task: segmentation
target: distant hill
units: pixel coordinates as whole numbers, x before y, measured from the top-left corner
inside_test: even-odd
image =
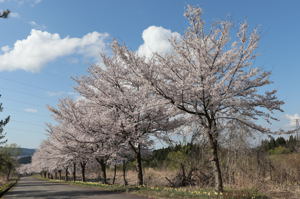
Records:
[[[18,162],[21,164],[26,164],[31,163],[31,158],[32,156],[36,150],[36,149],[23,148],[19,148],[20,150],[20,155],[18,157]]]
[[[36,149],[23,148],[19,148],[20,150],[21,151],[19,156],[23,157],[26,156],[32,156],[36,150]]]
[[[26,156],[18,158],[18,160],[19,164],[30,164],[32,159],[32,156]]]

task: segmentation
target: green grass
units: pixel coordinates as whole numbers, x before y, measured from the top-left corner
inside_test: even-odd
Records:
[[[42,179],[52,182],[66,183],[67,184],[85,186],[90,186],[97,187],[102,190],[116,192],[129,192],[135,194],[146,196],[151,196],[151,198],[159,198],[170,199],[168,198],[177,199],[196,199],[194,198],[201,199],[267,199],[267,197],[261,194],[254,190],[227,190],[223,193],[218,193],[210,189],[196,189],[192,187],[184,188],[159,187],[145,186],[137,186],[129,185],[131,186],[117,185],[112,185],[102,184],[97,182],[93,182],[69,181],[68,182],[59,180],[51,180],[38,177]]]
[[[6,183],[1,186],[0,187],[0,193],[7,189],[11,184],[12,183]]]
[[[0,186],[0,199],[1,197],[2,196],[4,191],[5,191],[16,183],[16,180],[11,180],[13,181],[10,181]]]

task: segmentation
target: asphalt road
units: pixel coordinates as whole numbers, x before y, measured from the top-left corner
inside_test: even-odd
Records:
[[[16,198],[21,199],[21,198],[30,199],[34,198],[35,199],[80,199],[122,199],[146,199],[146,198],[125,193],[117,193],[106,191],[97,190],[97,188],[63,184],[61,183],[53,183],[41,180],[31,177],[25,177],[21,178],[17,185],[8,192],[2,197],[5,199],[12,199]]]

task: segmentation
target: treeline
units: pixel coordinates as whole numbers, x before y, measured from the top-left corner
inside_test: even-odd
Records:
[[[232,145],[228,145],[228,139],[226,144],[220,147],[221,159],[221,168],[223,172],[224,180],[227,186],[240,187],[248,187],[260,185],[262,189],[268,189],[267,186],[285,186],[289,187],[296,184],[300,181],[300,175],[298,171],[298,166],[300,162],[299,158],[300,142],[294,135],[290,135],[288,138],[280,137],[275,138],[271,136],[254,146],[247,141],[250,137],[245,137],[241,140],[235,140]],[[154,150],[149,158],[145,159],[145,166],[151,168],[172,170],[177,171],[176,176],[171,179],[166,178],[171,186],[178,186],[195,185],[208,186],[213,183],[213,177],[210,172],[209,155],[208,157],[209,150],[205,145],[207,144],[202,142],[201,144],[196,143],[188,144],[180,144],[160,149]]]
[[[289,153],[298,152],[300,144],[300,142],[297,138],[297,136],[290,135],[289,138],[279,137],[275,138],[271,136],[270,135],[269,139],[263,140],[261,145],[262,149],[270,153],[271,154],[284,154]]]
[[[175,161],[176,160],[184,159],[194,151],[200,148],[199,144],[178,144],[164,148],[153,150],[150,156],[145,159],[145,167],[160,168],[165,166],[169,166],[172,168]],[[291,135],[287,138],[281,137],[274,138],[273,136],[269,136],[269,139],[262,140],[261,143],[256,143],[257,146],[253,146],[253,150],[262,152],[270,154],[270,155],[275,154],[283,154],[294,153],[299,152],[300,144],[300,139],[299,141],[295,135]],[[223,148],[219,149],[224,152],[228,149]],[[250,150],[250,145],[249,148]]]
[[[192,150],[194,150],[199,146],[196,144],[175,144],[174,146],[170,146],[165,148],[157,149],[152,151],[148,158],[144,158],[144,161],[145,167],[155,168],[159,168],[166,167],[171,169],[178,168],[178,164],[177,166],[178,161],[180,161],[184,159],[191,154]]]

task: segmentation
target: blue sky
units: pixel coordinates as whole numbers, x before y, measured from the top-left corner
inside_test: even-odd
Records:
[[[275,113],[282,121],[274,123],[273,128],[291,128],[291,119],[299,118],[300,108],[298,85],[300,85],[300,69],[299,65],[300,53],[300,28],[299,24],[300,14],[299,10],[300,2],[296,0],[285,1],[281,0],[264,1],[258,0],[245,1],[235,0],[154,0],[150,1],[142,0],[30,0],[0,0],[0,9],[10,9],[12,13],[11,17],[6,20],[0,20],[1,31],[0,38],[0,92],[2,96],[0,100],[4,107],[4,112],[0,114],[1,119],[7,115],[11,115],[11,121],[5,129],[10,143],[16,143],[23,147],[36,148],[45,137],[45,122],[53,121],[45,105],[56,105],[59,98],[68,96],[77,97],[72,88],[75,84],[70,77],[85,74],[88,67],[92,64],[98,62],[98,55],[101,51],[109,52],[109,43],[112,39],[116,39],[133,50],[139,50],[141,45],[149,45],[158,51],[165,51],[169,48],[166,42],[168,36],[183,33],[187,25],[183,13],[186,5],[190,4],[200,6],[203,10],[203,17],[208,25],[220,19],[229,19],[236,24],[247,20],[251,28],[258,27],[261,33],[261,41],[258,51],[260,55],[254,64],[273,72],[271,78],[274,82],[270,88],[278,89],[278,97],[287,103],[283,106],[285,113]]]

